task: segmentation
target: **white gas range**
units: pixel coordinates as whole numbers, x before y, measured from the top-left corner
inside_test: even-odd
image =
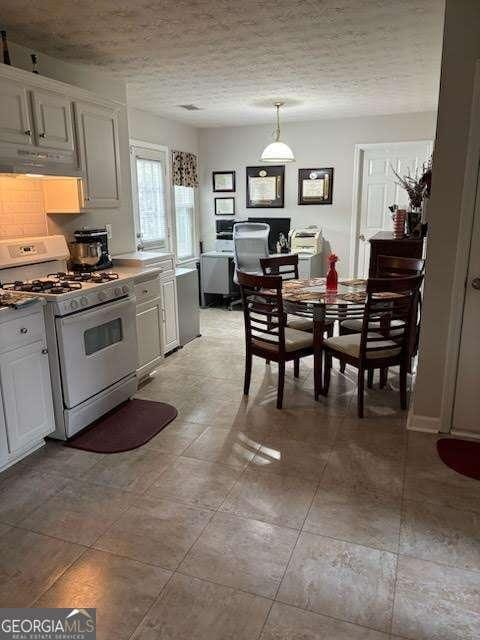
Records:
[[[137,388],[135,373],[137,358],[137,348],[134,287],[133,279],[106,271],[83,274],[67,272],[66,265],[69,254],[64,236],[49,236],[0,241],[0,280],[4,290],[21,291],[46,299],[45,315],[55,414],[56,430],[53,436],[60,439],[67,439],[134,394]]]

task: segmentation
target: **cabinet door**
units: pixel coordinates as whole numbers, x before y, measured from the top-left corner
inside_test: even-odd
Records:
[[[33,144],[30,118],[28,96],[26,88],[21,84],[1,78],[0,83],[0,142],[19,144],[24,145]]]
[[[76,128],[79,147],[79,155],[80,163],[85,180],[85,199],[87,208],[111,208],[120,206],[120,175],[118,133],[118,112],[112,109],[86,103],[75,103]]]
[[[53,149],[74,151],[74,142],[72,120],[72,108],[71,101],[66,97],[60,94],[38,91],[36,90],[32,92],[32,105],[35,122],[36,140],[36,144],[41,147],[47,147]]]
[[[10,453],[14,453],[54,431],[55,427],[54,423],[50,376],[47,351],[42,340],[11,351],[0,356],[0,377],[4,406],[5,419]]]
[[[167,353],[178,346],[179,342],[178,335],[177,302],[176,284],[175,280],[161,282],[162,316],[162,343],[163,353]]]
[[[6,428],[4,415],[3,406],[1,402],[1,396],[0,398],[0,469],[5,465],[7,461],[9,456],[8,443],[6,432]]]
[[[160,301],[158,299],[138,306],[136,318],[138,349],[138,360],[137,369],[141,369],[156,359],[161,357],[160,332],[161,316]]]

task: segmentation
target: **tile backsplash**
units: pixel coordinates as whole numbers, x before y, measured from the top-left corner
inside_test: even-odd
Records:
[[[9,176],[1,175],[0,180],[0,238],[20,237],[42,235],[47,235],[47,221],[44,209],[44,201],[41,180],[33,178],[20,176]]]

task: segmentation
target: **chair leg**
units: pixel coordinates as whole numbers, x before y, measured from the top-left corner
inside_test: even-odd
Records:
[[[332,363],[332,356],[328,354],[325,354],[325,361],[324,380],[324,384],[323,393],[325,396],[327,395],[329,390],[330,378]]]
[[[407,370],[408,368],[406,364],[402,364],[400,367],[400,403],[402,411],[407,409]]]
[[[278,377],[277,400],[277,408],[282,410],[283,400],[284,389],[285,369],[285,361],[278,361]]]
[[[365,369],[359,368],[358,373],[358,389],[357,391],[358,395],[357,399],[358,415],[359,418],[364,418],[364,370]]]
[[[314,354],[314,398],[316,402],[318,400],[319,396],[322,392],[323,364],[323,352]]]
[[[249,394],[250,382],[251,378],[252,360],[252,356],[251,352],[246,352],[245,366],[244,387],[244,394],[247,395]]]
[[[385,388],[386,384],[387,384],[388,374],[388,368],[384,368],[380,369],[380,385],[379,385],[381,389]]]
[[[294,361],[294,376],[295,378],[299,378],[300,370],[300,360],[299,358],[295,358]]]
[[[340,361],[340,371],[341,373],[345,373],[346,367],[346,362],[344,361]]]
[[[334,323],[331,323],[327,328],[327,336],[329,337],[333,337],[334,331]]]
[[[367,370],[367,385],[370,390],[373,386],[374,373],[374,369],[372,368],[371,368]]]

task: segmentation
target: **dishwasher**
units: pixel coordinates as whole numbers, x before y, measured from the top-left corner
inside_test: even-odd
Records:
[[[180,267],[175,270],[177,289],[179,331],[179,342],[182,347],[195,338],[200,336],[199,297],[198,269],[194,268],[184,268]]]

